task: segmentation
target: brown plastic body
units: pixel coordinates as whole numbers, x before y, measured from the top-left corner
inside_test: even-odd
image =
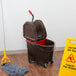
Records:
[[[35,42],[45,39],[47,35],[46,30],[42,21],[41,20],[37,20],[33,22],[26,22],[23,26],[23,34],[24,38],[28,38],[27,39],[32,41]]]
[[[29,62],[31,61],[32,63],[32,61],[45,67],[46,67],[45,64],[48,65],[50,62],[52,65],[53,60],[53,56],[54,46],[54,42],[50,40],[46,39],[45,44],[46,45],[33,44],[27,41],[28,54],[28,58]]]

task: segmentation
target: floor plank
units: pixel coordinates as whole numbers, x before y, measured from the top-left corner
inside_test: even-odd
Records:
[[[25,67],[31,71],[24,76],[58,76],[59,68],[60,68],[61,59],[62,59],[63,52],[61,51],[61,52],[54,52],[54,57],[53,57],[54,63],[52,65],[50,65],[45,69],[41,66],[36,64],[30,64],[28,63],[28,55],[27,54],[18,54],[18,55],[8,55],[9,58],[10,58],[11,61],[14,64],[18,66]],[[4,73],[2,70],[0,70],[0,76],[3,76],[2,73]],[[0,56],[0,62],[2,57],[2,56]],[[1,65],[0,65],[1,66]],[[1,67],[0,68],[1,68]],[[4,76],[5,76],[5,75]]]

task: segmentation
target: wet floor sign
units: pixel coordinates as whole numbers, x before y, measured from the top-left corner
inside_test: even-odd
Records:
[[[60,68],[59,75],[57,76],[76,76],[76,43],[72,43],[71,41],[76,41],[76,39],[68,38],[66,42],[66,44],[63,56]]]

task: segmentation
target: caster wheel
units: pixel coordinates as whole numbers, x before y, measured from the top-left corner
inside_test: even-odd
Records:
[[[51,64],[53,64],[53,61],[51,61]]]
[[[43,67],[46,68],[47,66],[47,64],[44,64]]]
[[[29,59],[29,63],[32,63],[32,61],[33,60]]]

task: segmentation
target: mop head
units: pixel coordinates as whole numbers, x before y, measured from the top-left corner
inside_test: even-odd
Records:
[[[0,67],[9,75],[14,76],[22,76],[28,72],[29,72],[29,70],[23,67],[19,67],[14,65],[11,63],[6,63]]]

